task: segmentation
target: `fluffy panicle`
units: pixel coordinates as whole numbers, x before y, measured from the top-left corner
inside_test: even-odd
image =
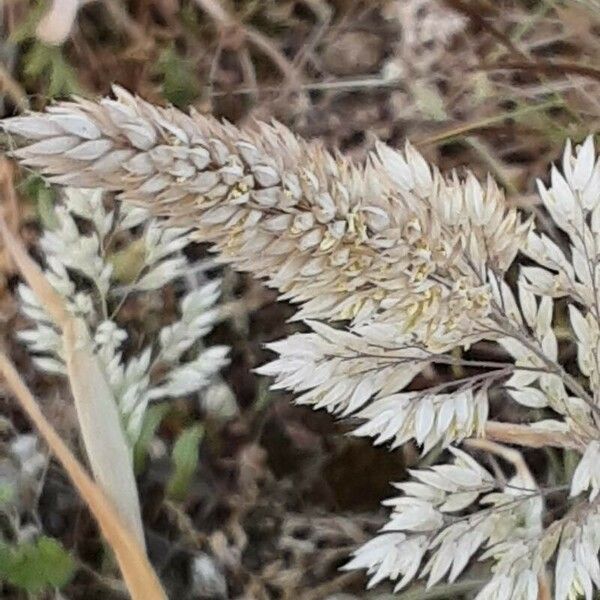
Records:
[[[119,310],[128,294],[159,289],[184,274],[186,259],[178,252],[190,242],[189,230],[162,227],[143,210],[124,207],[118,213],[105,208],[101,191],[95,190],[66,189],[65,202],[55,208],[56,226],[45,231],[41,241],[47,265],[45,273],[52,286],[64,297],[71,311],[85,319],[94,338],[95,350],[100,358],[119,406],[125,429],[132,445],[140,433],[146,407],[150,401],[193,393],[207,386],[215,374],[226,362],[227,348],[221,345],[203,349],[201,341],[218,319],[218,309],[215,305],[219,295],[219,281],[208,282],[185,296],[180,304],[180,320],[159,330],[157,344],[145,346],[138,355],[126,360],[121,349],[128,341],[129,333],[118,324]],[[51,320],[29,287],[21,285],[19,290],[24,312],[33,322],[34,327],[19,332],[19,336],[28,346],[38,367],[43,370],[61,374],[65,372],[61,339]],[[134,256],[133,272],[125,286],[119,280],[119,263],[131,260]],[[114,251],[115,242],[129,242],[130,257]],[[131,232],[142,227],[142,234]]]
[[[366,568],[370,576],[369,588],[386,578],[395,582],[395,591],[405,588],[414,578],[426,578],[428,588],[444,578],[453,583],[474,558],[494,560],[493,576],[477,595],[476,600],[537,600],[540,589],[539,581],[544,575],[546,564],[555,557],[555,600],[581,597],[592,598],[594,586],[600,588],[600,564],[598,560],[600,542],[598,505],[579,507],[543,529],[544,498],[530,477],[517,475],[502,484],[467,454],[453,448],[454,463],[411,472],[412,480],[396,485],[404,494],[383,503],[393,508],[391,517],[378,536],[360,548],[344,569]]]
[[[401,393],[427,365],[443,359],[431,352],[410,345],[410,336],[403,336],[394,326],[373,324],[355,327],[352,332],[342,331],[317,322],[308,322],[314,331],[307,334],[296,334],[267,347],[280,354],[280,358],[258,369],[259,374],[276,376],[274,387],[303,393],[295,399],[300,404],[306,404],[345,416],[354,415],[365,422],[354,431],[354,435],[374,437],[376,445],[390,442],[394,448],[413,438],[427,451],[440,441],[445,444],[482,433],[487,418],[488,406],[486,377],[466,388],[455,386],[453,382],[421,390]]]
[[[531,477],[516,476],[506,484],[498,481],[466,455],[457,453],[455,463],[412,473],[413,481],[398,485],[405,495],[387,502],[393,509],[391,519],[376,538],[359,549],[346,568],[366,568],[371,576],[370,585],[390,578],[400,590],[417,577],[428,578],[428,587],[445,578],[452,582],[479,552],[480,559],[493,559],[492,577],[477,596],[477,600],[537,600],[550,563],[554,563],[554,600],[565,600],[578,597],[594,598],[594,590],[600,588],[599,549],[600,435],[598,431],[599,339],[598,293],[600,245],[600,169],[590,137],[574,153],[569,143],[563,159],[563,173],[554,167],[550,190],[539,184],[541,197],[556,226],[566,233],[570,243],[566,253],[547,235],[531,231],[523,251],[539,265],[523,267],[514,293],[502,280],[491,281],[493,302],[500,311],[490,317],[506,335],[494,338],[514,360],[514,371],[501,383],[511,398],[523,406],[538,410],[550,408],[564,420],[542,421],[535,425],[547,431],[566,431],[585,440],[586,450],[571,479],[570,498],[585,497],[561,518],[545,525],[544,497]],[[569,297],[568,311],[575,340],[579,366],[589,385],[582,387],[560,368],[557,339],[552,325],[554,316],[553,297]],[[378,399],[360,413],[372,417],[360,429],[394,439],[398,423],[390,429],[379,423],[386,411],[377,410]],[[403,414],[402,431],[407,429],[406,414],[397,406],[388,413],[387,423]],[[414,357],[411,365],[417,365],[427,357]],[[395,396],[412,398],[418,393],[410,392]]]
[[[365,165],[356,165],[316,143],[302,141],[280,124],[256,124],[246,131],[197,114],[186,115],[172,108],[157,108],[116,88],[116,99],[79,100],[50,107],[47,112],[9,119],[2,126],[25,144],[13,152],[24,164],[41,169],[52,182],[117,191],[127,207],[135,204],[180,226],[162,233],[163,222],[151,225],[145,239],[147,269],[137,282],[138,289],[153,289],[183,266],[176,252],[190,235],[211,243],[221,259],[265,279],[286,298],[300,304],[296,317],[306,319],[310,332],[296,334],[269,346],[279,356],[258,371],[275,378],[274,387],[298,393],[297,401],[358,421],[354,433],[394,447],[413,439],[425,452],[438,444],[454,454],[454,463],[412,472],[412,480],[398,485],[404,495],[390,501],[392,518],[376,538],[357,551],[347,568],[367,568],[372,585],[389,578],[400,590],[416,578],[426,578],[428,586],[456,578],[478,558],[492,562],[490,582],[479,591],[478,600],[536,600],[548,583],[547,569],[555,568],[554,599],[565,600],[583,595],[589,600],[600,585],[600,522],[600,169],[591,137],[575,149],[567,145],[561,170],[553,168],[550,187],[539,184],[540,197],[551,218],[541,232],[507,203],[491,178],[483,186],[472,174],[443,176],[409,145],[401,153],[379,143]],[[68,270],[79,270],[104,297],[110,287],[111,270],[98,254],[98,236],[114,229],[111,216],[90,205],[82,215],[72,202],[68,209],[93,222],[97,237],[81,237],[65,213],[60,229],[44,237],[49,273],[56,288],[71,299],[73,310],[92,315],[88,296],[77,295]],[[506,458],[506,447],[487,441],[470,442],[517,465],[516,475],[504,476],[497,463],[493,475],[453,445],[468,437],[485,435],[514,444],[586,449],[571,479],[567,510],[546,512],[547,491],[536,484],[522,459]],[[118,348],[125,335],[113,322],[95,316],[97,346],[114,378],[126,406],[198,388],[209,374],[200,358],[174,368],[171,377],[150,389],[143,375],[151,361],[147,351],[124,366]],[[182,322],[161,331],[159,356],[176,362],[208,325],[192,293],[182,306]],[[23,298],[39,329],[24,335],[46,368],[61,368],[55,336],[24,289]],[[555,324],[566,310],[577,348],[578,374],[563,365]],[[523,412],[518,425],[489,421],[488,398],[492,390],[500,403],[516,402]],[[493,361],[463,351],[482,340],[495,345]],[[528,257],[515,280],[504,277],[520,250]],[[209,364],[221,364],[223,352],[216,351]],[[343,328],[325,322],[345,320]],[[567,298],[555,308],[554,297]]]
[[[427,578],[427,587],[432,586],[444,578],[454,582],[481,548],[489,551],[482,554],[503,555],[505,545],[531,568],[534,563],[539,571],[544,562],[526,553],[529,540],[541,535],[543,503],[531,481],[523,481],[517,476],[503,486],[493,478],[491,474],[464,452],[453,448],[454,463],[411,472],[412,480],[396,485],[404,495],[384,502],[393,509],[391,517],[378,536],[360,549],[346,568],[366,568],[371,576],[369,587],[385,579],[390,579],[396,583],[395,591],[402,589],[415,577]],[[507,575],[515,580],[511,589],[522,579],[537,592],[537,575],[535,571],[525,577],[513,576],[511,568],[504,570],[499,563],[499,571],[487,587],[491,590],[495,585],[494,580]],[[478,598],[528,598],[537,596],[506,595],[498,596],[483,590]]]
[[[212,242],[220,258],[264,278],[287,299],[303,304],[296,317],[365,320],[375,315],[396,321],[425,341],[443,346],[455,342],[489,311],[488,269],[501,274],[512,261],[529,228],[514,210],[507,208],[502,194],[490,179],[483,188],[471,174],[465,181],[444,178],[408,144],[403,154],[381,144],[366,166],[357,166],[314,143],[302,142],[281,124],[259,124],[245,131],[194,112],[189,116],[173,108],[158,108],[116,87],[116,98],[92,102],[80,99],[50,107],[46,113],[4,120],[4,129],[31,142],[13,153],[23,164],[41,169],[52,182],[120,191],[120,197],[194,228],[199,239]]]

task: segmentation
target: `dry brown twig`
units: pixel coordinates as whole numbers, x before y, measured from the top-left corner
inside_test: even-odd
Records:
[[[516,473],[522,481],[524,485],[531,486],[535,490],[536,483],[523,457],[521,452],[515,449],[507,447],[499,443],[487,439],[475,438],[465,440],[464,444],[469,447],[492,454],[501,458],[514,466]]]
[[[4,158],[0,158],[0,188],[2,196],[2,209],[7,225],[11,232],[16,234],[18,230],[21,218],[21,212],[15,189],[13,180],[14,174],[14,168],[10,162]],[[9,252],[5,249],[1,250],[2,258],[2,268],[8,272],[13,273],[15,269],[14,264]]]
[[[508,50],[510,54],[515,56],[522,60],[528,61],[529,57],[525,52],[516,46],[512,39],[490,22],[486,17],[489,12],[482,5],[474,6],[470,3],[463,0],[444,0],[444,3],[459,13],[464,15],[479,27],[486,31]]]
[[[237,45],[244,46],[246,41],[268,57],[278,68],[284,76],[289,88],[298,89],[301,84],[297,69],[267,37],[250,25],[240,23],[227,12],[219,0],[195,0],[199,7],[210,16],[217,23],[221,36],[231,41],[235,41]],[[248,56],[243,56],[242,65],[247,72],[248,69]]]
[[[485,427],[485,434],[489,441],[520,445],[525,447],[536,448],[553,447],[577,450],[579,452],[585,451],[585,444],[574,436],[570,436],[559,432],[537,431],[530,426],[492,421],[488,421]]]

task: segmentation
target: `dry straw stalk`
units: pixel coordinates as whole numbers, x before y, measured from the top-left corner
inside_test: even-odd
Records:
[[[82,320],[74,318],[67,312],[63,301],[44,278],[38,266],[30,259],[21,243],[8,228],[4,219],[0,217],[0,232],[7,248],[27,281],[49,313],[63,332],[63,341],[70,382],[84,444],[97,484],[93,482],[42,414],[35,400],[4,353],[0,355],[0,369],[21,405],[65,468],[84,499],[88,504],[115,553],[127,585],[133,598],[141,600],[167,598],[145,554],[145,544],[138,497],[130,453],[125,440],[116,404],[97,359],[92,350],[89,334]]]

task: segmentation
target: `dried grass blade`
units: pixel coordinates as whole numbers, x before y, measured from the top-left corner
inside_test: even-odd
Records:
[[[0,231],[7,247],[31,288],[62,331],[62,339],[70,384],[77,412],[81,434],[95,479],[113,503],[120,515],[136,538],[141,548],[145,547],[138,493],[133,471],[132,456],[126,441],[115,400],[102,368],[93,352],[90,334],[84,322],[71,316],[67,311],[62,299],[49,284],[38,266],[29,256],[21,243],[8,228],[4,219],[0,217]]]
[[[69,380],[76,407],[79,425],[92,471],[97,482],[112,500],[121,517],[136,537],[143,549],[145,545],[137,487],[133,472],[131,452],[126,441],[114,396],[96,356],[93,351],[92,342],[88,328],[82,319],[70,319],[65,325],[62,338]]]
[[[97,484],[96,485],[42,413],[36,401],[7,355],[0,351],[0,371],[22,407],[67,472],[73,483],[87,504],[98,523],[103,534],[114,551],[126,584],[133,600],[167,600],[166,595],[157,576],[133,533],[129,530],[117,513],[112,504]]]

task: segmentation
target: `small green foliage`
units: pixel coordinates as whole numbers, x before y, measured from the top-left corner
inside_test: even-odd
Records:
[[[197,7],[194,2],[186,2],[181,5],[179,13],[179,16],[182,27],[191,35],[200,36],[203,30],[203,25],[207,22],[201,18],[201,14],[197,9]]]
[[[423,115],[436,121],[444,121],[447,117],[443,99],[434,85],[431,85],[422,80],[418,80],[413,85],[412,90],[419,110]]]
[[[113,276],[116,281],[124,285],[129,285],[139,279],[140,274],[145,265],[146,249],[143,239],[137,239],[132,242],[122,249],[109,253],[107,258],[113,269]]]
[[[170,408],[168,404],[163,403],[156,405],[150,407],[146,413],[139,435],[134,447],[133,452],[134,469],[136,473],[142,472],[145,468],[148,450],[149,445],[157,429]]]
[[[197,80],[197,76],[193,71],[193,67],[191,63],[180,55],[172,45],[162,52],[156,67],[156,74],[162,79],[162,89],[164,97],[170,102],[177,107],[184,108],[191,104],[198,97],[200,92]]]
[[[35,0],[29,6],[24,18],[15,28],[10,34],[9,41],[14,44],[18,44],[35,38],[35,34],[36,28],[40,20],[48,9],[48,3],[41,0]]]
[[[81,89],[75,71],[67,61],[60,47],[45,45],[36,39],[23,56],[23,73],[26,80],[32,84],[43,80],[47,96],[51,98],[65,97],[74,94],[81,94]]]
[[[253,410],[257,413],[261,413],[265,411],[270,405],[273,401],[274,397],[270,389],[270,383],[265,379],[260,379],[258,383],[257,398],[253,406]]]
[[[36,593],[48,588],[61,588],[69,582],[75,571],[75,561],[57,540],[44,536],[39,538],[34,542],[28,542],[13,546],[0,542],[0,578],[5,581],[30,593]]]
[[[22,80],[36,90],[38,95],[45,96],[49,99],[64,97],[74,94],[82,94],[75,70],[68,62],[63,53],[62,47],[58,46],[46,45],[37,38],[36,29],[41,19],[48,9],[47,2],[35,0],[29,8],[25,17],[10,35],[10,42],[14,44],[22,44],[21,65]]]
[[[0,483],[0,511],[4,507],[11,503],[15,498],[16,494],[16,490],[14,485],[9,482],[5,481]]]
[[[204,428],[198,424],[186,428],[179,436],[173,448],[172,455],[175,470],[170,479],[167,486],[167,494],[171,499],[178,500],[184,499],[191,483],[192,478],[198,466],[198,453],[199,445],[204,433]]]
[[[10,41],[14,44],[23,44],[21,70],[24,82],[30,85],[40,92],[39,84],[42,83],[42,94],[51,99],[66,96],[77,93],[81,94],[81,88],[78,82],[76,72],[66,59],[60,46],[53,46],[42,43],[36,36],[36,27],[48,8],[47,2],[35,1],[30,8],[24,20],[10,35]]]
[[[48,229],[52,230],[56,228],[58,223],[54,208],[56,200],[56,191],[46,183],[39,175],[31,174],[21,183],[22,191],[26,197],[30,198],[35,205],[37,214],[43,226]]]

